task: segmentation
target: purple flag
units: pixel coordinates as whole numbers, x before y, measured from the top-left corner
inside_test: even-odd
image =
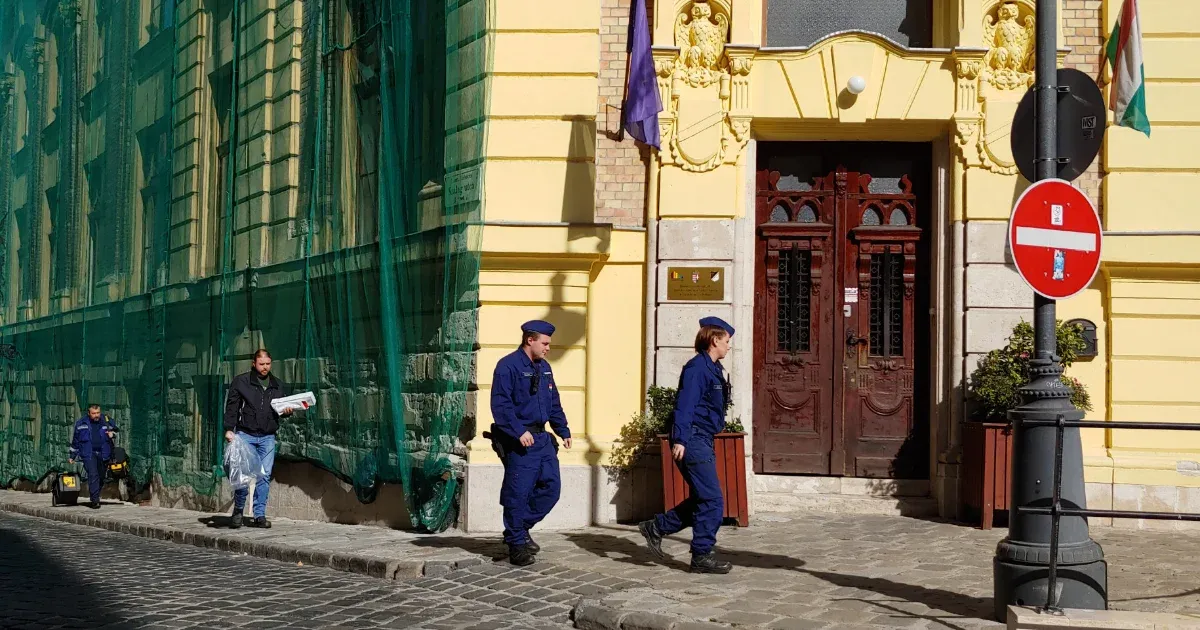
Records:
[[[652,42],[646,8],[645,0],[632,0],[627,49],[629,56],[625,102],[622,109],[623,127],[629,134],[642,143],[661,149],[658,115],[663,110],[658,87],[651,48]]]

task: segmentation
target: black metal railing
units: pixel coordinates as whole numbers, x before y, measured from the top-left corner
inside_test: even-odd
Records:
[[[1061,612],[1056,600],[1060,519],[1064,516],[1188,521],[1200,521],[1200,513],[1183,513],[1136,511],[1098,510],[1061,507],[1062,468],[1064,433],[1067,428],[1129,429],[1152,430],[1200,431],[1200,424],[1146,422],[1071,421],[1060,415],[1054,420],[1023,420],[1022,425],[1026,427],[1056,427],[1052,505],[1048,507],[1017,506],[1017,511],[1022,514],[1049,515],[1052,522],[1046,603],[1041,610],[1045,612]]]

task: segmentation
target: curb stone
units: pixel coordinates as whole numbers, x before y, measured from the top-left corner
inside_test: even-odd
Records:
[[[15,513],[43,519],[102,529],[149,539],[249,555],[260,558],[291,563],[301,562],[305,565],[320,567],[387,580],[405,580],[444,575],[458,569],[479,565],[491,560],[481,556],[452,560],[407,560],[350,553],[339,553],[307,548],[299,548],[262,541],[245,539],[227,534],[184,531],[173,527],[126,522],[100,516],[0,501],[0,511]]]
[[[583,599],[576,605],[573,615],[575,627],[584,630],[726,630],[732,626],[720,624],[687,620],[662,614],[638,611],[624,611],[618,608],[604,605],[597,599]]]

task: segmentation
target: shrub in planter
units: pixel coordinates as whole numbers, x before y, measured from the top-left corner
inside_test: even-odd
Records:
[[[1034,327],[1023,320],[1014,327],[1006,345],[985,355],[971,375],[969,385],[969,398],[973,405],[972,419],[987,422],[1007,422],[1006,412],[1020,403],[1019,389],[1028,381],[1029,363],[1034,354]],[[1062,367],[1066,369],[1074,363],[1080,351],[1086,347],[1081,328],[1058,321],[1056,326],[1057,349]],[[1081,410],[1092,411],[1090,397],[1084,385],[1077,379],[1063,375],[1062,382],[1070,391],[1072,404]]]
[[[636,464],[643,454],[647,445],[654,444],[658,435],[668,432],[674,410],[677,388],[651,386],[647,391],[645,410],[634,415],[629,422],[622,426],[617,444],[615,444],[610,456],[610,468],[617,472],[631,469]],[[745,432],[739,418],[726,420],[725,432]],[[728,400],[726,408],[727,413],[733,402]]]

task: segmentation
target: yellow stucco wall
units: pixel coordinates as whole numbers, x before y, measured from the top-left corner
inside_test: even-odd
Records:
[[[485,217],[479,331],[480,431],[491,422],[486,400],[494,361],[515,347],[519,322],[546,317],[560,327],[551,356],[573,429],[589,446],[564,455],[564,464],[596,463],[609,448],[620,427],[640,406],[643,381],[646,234],[595,226],[596,122],[601,16],[597,2],[566,0],[545,5],[529,0],[491,0],[493,61],[484,174]],[[991,125],[1009,119],[1023,88],[1001,92],[969,75],[985,54],[982,20],[988,2],[935,3],[936,51],[906,51],[868,34],[845,34],[804,50],[759,50],[763,33],[761,0],[715,0],[730,15],[730,56],[753,59],[744,75],[732,70],[733,95],[725,110],[752,123],[753,137],[762,140],[884,140],[949,142],[958,149],[950,163],[948,221],[1002,225],[1028,182],[1002,164],[980,162],[973,137],[997,136]],[[1089,419],[1200,421],[1200,291],[1200,236],[1113,236],[1106,239],[1103,271],[1089,290],[1059,305],[1060,319],[1087,318],[1098,325],[1099,357],[1077,363],[1070,372],[1088,386],[1095,408]],[[1102,215],[1107,231],[1200,230],[1192,191],[1200,188],[1200,108],[1200,6],[1169,0],[1141,0],[1152,138],[1124,128],[1109,128],[1103,151]],[[1200,436],[1092,430],[1083,434],[1087,481],[1099,483],[1200,486],[1200,477],[1176,472],[1180,461],[1200,460]],[[735,219],[746,215],[744,144],[730,137],[730,153],[719,166],[699,172],[669,158],[651,168],[651,197],[645,215],[662,219]],[[659,68],[675,59],[673,21],[685,1],[654,2],[653,29]],[[867,79],[868,90],[848,101],[841,88],[854,73]],[[484,440],[474,440],[471,462],[495,461]],[[1107,35],[1121,2],[1104,0],[1102,18]],[[660,85],[669,108],[679,88],[660,72]],[[688,153],[703,156],[704,129],[694,129]],[[709,133],[709,140],[720,142],[722,130]],[[1002,153],[1008,138],[990,147]]]
[[[1200,280],[1200,235],[1111,235],[1104,240],[1104,275],[1097,289],[1106,296],[1102,348],[1107,347],[1108,394],[1104,414],[1109,421],[1155,421],[1200,423]],[[1200,94],[1200,4],[1167,0],[1139,1],[1147,82],[1147,107],[1152,126],[1151,138],[1130,129],[1109,127],[1104,145],[1103,217],[1106,230],[1118,232],[1200,231],[1193,192],[1200,187],[1200,155],[1195,148],[1200,141],[1200,109],[1195,106]],[[1200,460],[1200,437],[1190,433],[1107,430],[1101,443],[1088,439],[1087,481],[1120,485],[1200,487],[1193,463]],[[1144,496],[1115,497],[1115,509],[1151,509]],[[1183,509],[1185,501],[1166,498],[1185,495],[1159,491],[1155,495],[1159,509]],[[1103,7],[1106,34],[1118,16],[1120,1],[1105,0]],[[1099,375],[1089,375],[1089,383],[1096,392]]]
[[[576,445],[573,450],[560,452],[563,466],[598,463],[624,422],[641,408],[645,232],[595,224],[596,132],[601,12],[595,0],[563,0],[549,4],[520,0],[491,0],[490,39],[492,49],[483,184],[484,216],[478,333],[479,434],[493,422],[488,404],[495,362],[518,347],[522,322],[543,318],[557,327],[549,357]],[[486,440],[474,439],[468,458],[473,464],[497,462]]]

